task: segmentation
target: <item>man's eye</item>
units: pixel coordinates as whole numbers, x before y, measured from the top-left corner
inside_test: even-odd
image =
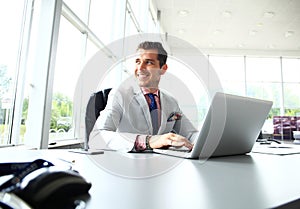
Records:
[[[150,65],[154,64],[152,61],[148,61],[145,63],[150,64],[152,64]]]

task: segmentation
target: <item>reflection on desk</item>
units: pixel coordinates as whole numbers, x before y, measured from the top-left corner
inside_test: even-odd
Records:
[[[71,163],[74,169],[79,171],[82,176],[92,183],[90,191],[91,197],[87,203],[85,208],[149,208],[153,209],[178,208],[207,208],[211,209],[236,208],[272,208],[290,206],[290,201],[294,205],[300,205],[296,200],[300,198],[300,183],[298,175],[300,170],[300,155],[289,155],[283,156],[259,154],[253,154],[238,156],[213,158],[206,161],[182,159],[156,154],[141,154],[131,153],[123,154],[111,151],[107,151],[99,155],[86,155],[69,152],[65,150],[44,150],[18,151],[18,155],[12,150],[1,150],[0,162],[13,162],[28,161],[42,158],[50,161]]]

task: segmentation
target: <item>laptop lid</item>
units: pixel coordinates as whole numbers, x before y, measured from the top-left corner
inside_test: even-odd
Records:
[[[272,106],[273,102],[269,101],[234,95],[217,92],[214,96],[200,132],[197,134],[193,150],[189,153],[184,153],[176,151],[172,151],[166,150],[157,152],[186,158],[207,158],[217,156],[235,155],[244,154],[250,152],[263,125]]]

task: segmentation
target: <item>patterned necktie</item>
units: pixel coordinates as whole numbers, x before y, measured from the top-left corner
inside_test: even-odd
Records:
[[[149,106],[151,118],[152,120],[153,134],[157,134],[159,127],[159,122],[158,117],[159,111],[158,113],[157,105],[155,99],[155,94],[151,93],[147,94],[150,99],[150,102]]]
[[[149,105],[150,111],[151,112],[153,110],[157,109],[157,107],[155,99],[155,95],[152,93],[148,93],[150,94],[146,94],[149,96],[150,100],[151,101]]]

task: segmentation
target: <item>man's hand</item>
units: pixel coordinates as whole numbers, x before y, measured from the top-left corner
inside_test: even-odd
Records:
[[[155,135],[150,138],[149,143],[150,147],[154,149],[155,148],[159,148],[167,146],[172,146],[179,147],[184,146],[188,148],[188,149],[192,149],[193,147],[193,145],[189,140],[182,136],[174,133],[166,133],[168,134],[159,135]]]

